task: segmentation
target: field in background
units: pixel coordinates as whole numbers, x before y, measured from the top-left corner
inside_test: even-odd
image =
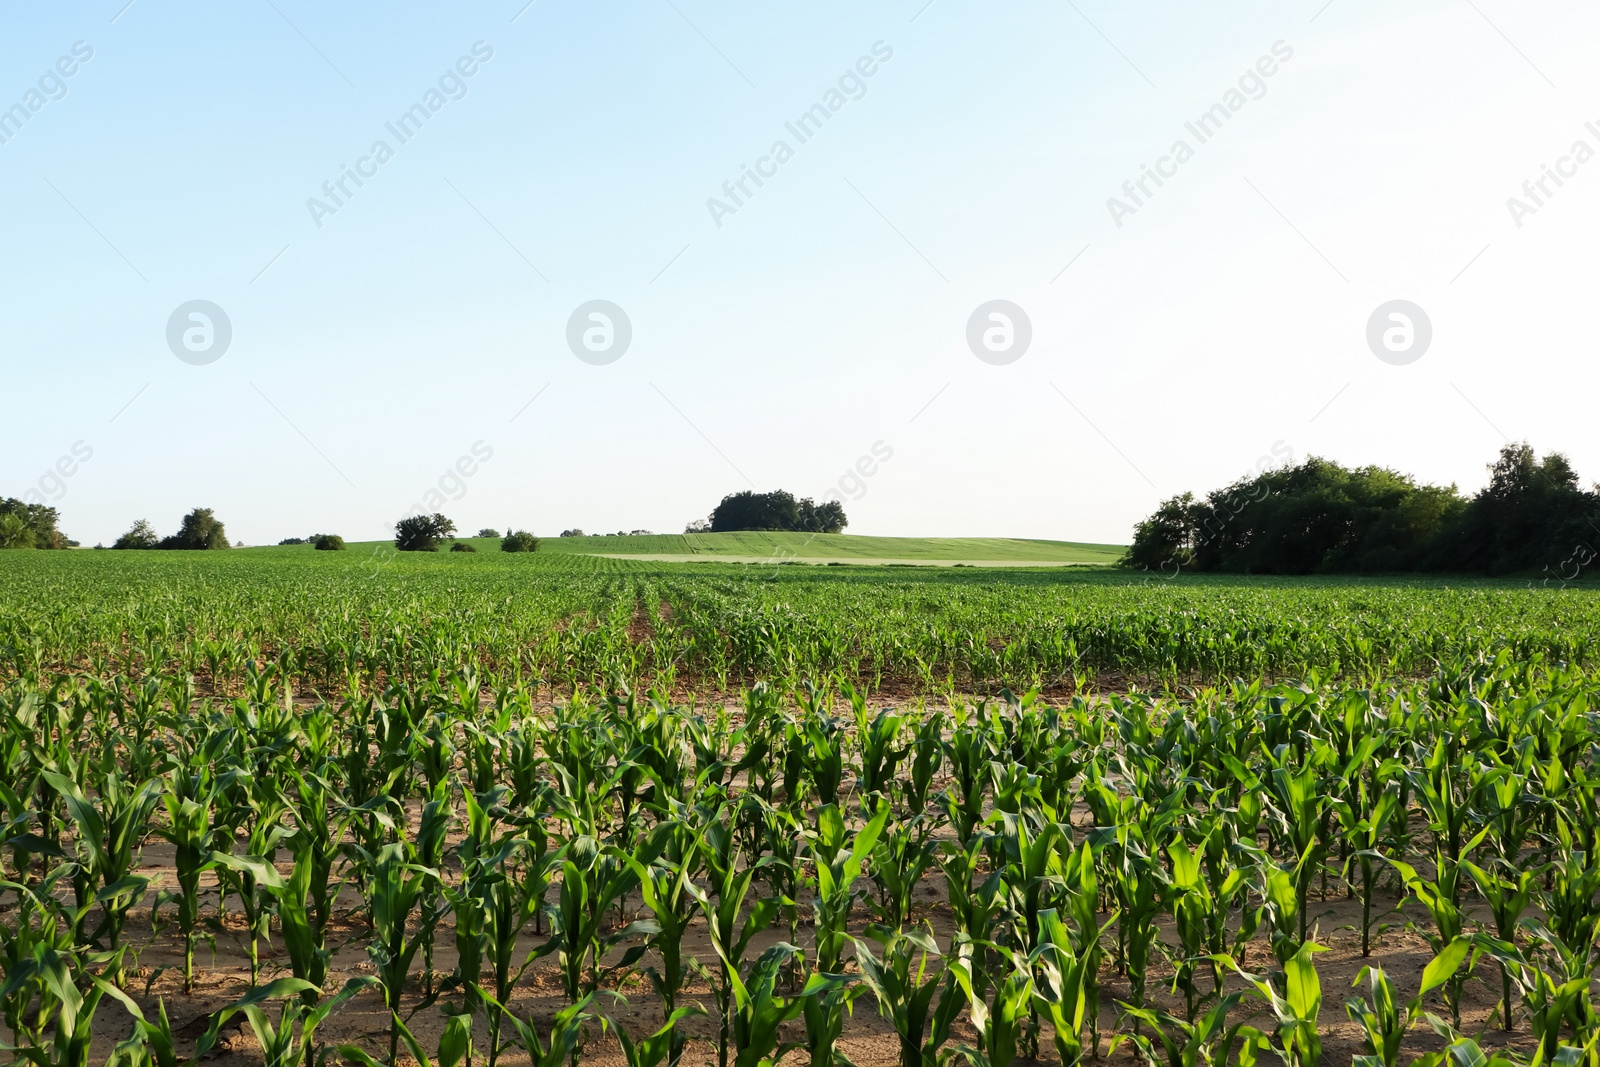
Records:
[[[1070,693],[1085,684],[1167,687],[1240,678],[1417,676],[1448,662],[1505,653],[1519,662],[1593,662],[1600,647],[1600,590],[1541,588],[1508,581],[1301,579],[1184,576],[1168,581],[1114,568],[817,567],[718,563],[678,564],[560,552],[402,554],[376,544],[333,553],[294,548],[203,553],[151,552],[11,553],[0,576],[0,674],[70,665],[95,672],[175,672],[238,678],[245,663],[284,658],[289,672],[319,686],[342,684],[348,676],[402,679],[425,675],[441,662],[471,663],[485,676],[534,680],[551,696],[614,683],[726,694],[761,678],[788,685],[831,679],[930,694],[1039,687]]]
[[[1030,539],[998,538],[911,538],[777,532],[743,532],[706,534],[658,534],[629,536],[541,537],[540,554],[652,557],[664,562],[718,559],[742,563],[793,560],[818,562],[849,561],[907,563],[937,563],[1060,565],[1113,564],[1121,557],[1125,546]],[[499,552],[499,540],[464,537],[457,539],[471,544],[479,552]],[[352,543],[349,549],[368,553],[381,542]],[[270,551],[310,552],[310,546],[290,546]]]

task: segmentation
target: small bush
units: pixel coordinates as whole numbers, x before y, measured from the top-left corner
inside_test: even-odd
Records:
[[[312,540],[313,548],[318,551],[343,551],[346,547],[344,540],[340,535],[321,534],[315,536]]]
[[[539,539],[529,532],[525,531],[508,531],[507,535],[502,542],[501,547],[503,552],[512,553],[527,553],[536,552],[539,547]]]
[[[465,552],[469,553],[476,552],[475,547],[468,543],[457,541],[452,544],[449,551],[453,553],[458,552]]]
[[[308,539],[295,537],[289,537],[279,541],[277,546],[296,546],[308,543]]]
[[[567,537],[580,537],[585,536],[584,532],[579,528],[573,528],[571,529],[563,530],[559,536],[564,538]]]
[[[475,535],[480,538],[489,539],[497,538],[501,537],[500,533],[495,529],[491,528],[483,528]]]

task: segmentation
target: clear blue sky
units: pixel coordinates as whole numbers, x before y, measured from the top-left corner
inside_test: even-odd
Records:
[[[1029,536],[1118,542],[1165,495],[1213,486],[1286,454],[1380,463],[1471,488],[1506,437],[1568,452],[1588,479],[1600,476],[1592,307],[1600,161],[1562,163],[1580,139],[1600,150],[1600,82],[1589,54],[1600,13],[1574,3],[1474,0],[1149,3],[910,0],[751,6],[707,0],[351,5],[259,0],[213,5],[116,1],[7,7],[0,20],[0,186],[7,212],[0,252],[4,417],[0,422],[0,495],[48,494],[76,539],[108,542],[141,516],[168,533],[190,506],[209,505],[249,544],[323,530],[379,538],[478,444],[471,477],[445,478],[446,512],[461,526],[678,530],[728,492],[754,486],[822,497],[878,442],[893,455],[845,486],[852,533]],[[1379,361],[1365,339],[1373,310],[1398,298],[1425,309],[1432,346],[1406,367]],[[593,366],[568,348],[568,318],[591,299],[625,309],[633,339],[619,360]],[[966,341],[973,310],[1000,298],[1028,314],[1031,347],[1005,366],[980,361]],[[222,307],[233,335],[221,359],[193,366],[168,347],[168,317],[193,299]],[[1517,218],[1506,203],[1548,166],[1569,172]],[[829,117],[804,143],[788,127],[817,104]],[[427,121],[403,141],[389,128],[416,103]],[[722,187],[758,165],[770,176],[730,199]],[[323,190],[348,167],[370,175],[332,199]],[[76,445],[93,457],[46,476]]]

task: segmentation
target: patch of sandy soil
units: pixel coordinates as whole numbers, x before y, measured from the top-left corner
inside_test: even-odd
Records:
[[[138,970],[127,981],[128,990],[152,1018],[158,1000],[164,1002],[185,1055],[208,1026],[210,1014],[233,1002],[250,987],[244,926],[230,897],[229,913],[213,924],[213,942],[198,949],[194,992],[182,992],[182,939],[172,924],[152,934],[148,901],[130,919],[126,938],[138,953]],[[1363,1049],[1359,1028],[1347,1018],[1342,1002],[1351,995],[1365,995],[1366,983],[1353,990],[1359,972],[1369,963],[1382,964],[1404,999],[1414,994],[1431,953],[1422,935],[1404,928],[1406,915],[1383,916],[1389,928],[1375,939],[1372,959],[1360,957],[1359,904],[1344,898],[1342,888],[1330,882],[1330,899],[1311,902],[1318,940],[1329,949],[1315,957],[1324,992],[1321,1019],[1325,1064],[1346,1063]],[[1492,962],[1484,961],[1467,984],[1463,1000],[1462,1031],[1481,1036],[1486,1047],[1528,1050],[1533,1046],[1525,1019],[1518,1019],[1515,1033],[1502,1034],[1495,1017],[1500,980]],[[381,1059],[387,1052],[387,1019],[379,992],[361,993],[322,1025],[319,1042],[357,1044]],[[866,992],[845,1025],[841,1047],[858,1067],[892,1067],[899,1062],[897,1039]],[[365,950],[368,932],[358,917],[359,896],[347,885],[328,943],[338,946],[325,988],[336,991],[351,977],[375,973]],[[613,990],[626,1000],[604,999],[599,1008],[637,1038],[659,1028],[663,1016],[642,972],[653,958],[649,955]],[[533,964],[510,998],[512,1011],[544,1028],[566,1002],[553,956]],[[1138,1062],[1128,1044],[1107,1058],[1104,1053],[1118,1024],[1118,1002],[1131,996],[1127,981],[1112,968],[1108,951],[1100,1004],[1103,1059],[1117,1064]],[[263,1055],[242,1015],[234,1017],[207,1063],[228,1067],[261,1064]],[[915,921],[931,924],[942,948],[948,948],[952,928],[941,875],[936,872],[922,881]],[[95,1019],[93,1062],[102,1062],[115,1042],[129,1035],[132,1025],[124,1009],[107,999]],[[716,1064],[715,1022],[702,1016],[682,1024],[692,1039],[683,1062],[694,1067]],[[170,846],[160,843],[145,848],[143,871],[153,879],[151,893],[176,885]],[[583,1052],[582,1062],[597,1067],[625,1067],[616,1037],[595,1030]],[[1171,966],[1158,958],[1149,981],[1150,997],[1160,1006],[1181,1016],[1183,999],[1170,991]],[[440,1004],[419,1010],[408,1022],[431,1056],[444,1024]],[[453,932],[448,918],[440,926],[433,966],[442,977],[455,966]],[[1406,1059],[1440,1047],[1445,1043],[1420,1022],[1405,1039]],[[261,945],[263,981],[288,974],[287,961],[278,944]],[[1264,934],[1248,945],[1243,966],[1264,973],[1274,968]],[[685,951],[705,961],[714,960],[703,922],[696,921],[685,940]],[[748,959],[788,936],[782,923],[754,939]],[[1272,1026],[1258,998],[1248,999],[1239,1011],[1265,1030]],[[407,996],[407,1012],[422,1002],[420,953]],[[713,1008],[710,987],[702,981],[691,987],[688,998]],[[963,1012],[951,1042],[976,1040]],[[501,1057],[511,1067],[529,1063],[527,1055],[513,1045]],[[219,910],[210,878],[203,917],[214,918]],[[870,918],[865,902],[858,907],[853,925],[860,936]],[[488,1026],[481,1018],[476,1026],[479,1056],[487,1050]],[[1055,1062],[1047,1024],[1041,1043],[1042,1060]],[[786,1027],[787,1037],[803,1042],[804,1026],[798,1019]],[[1394,909],[1395,897],[1381,894],[1373,914]],[[520,946],[525,953],[545,939],[530,932]],[[1413,903],[1410,918],[1425,930],[1427,916]],[[1443,1002],[1434,995],[1426,1009],[1447,1017]],[[636,896],[626,903],[629,920],[643,910]],[[810,944],[809,923],[801,923],[800,943]],[[785,1062],[805,1064],[803,1048]]]

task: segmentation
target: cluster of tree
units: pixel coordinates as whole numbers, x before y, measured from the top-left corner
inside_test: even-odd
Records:
[[[817,505],[811,498],[796,499],[790,492],[779,490],[760,494],[748,490],[725,496],[708,518],[709,532],[758,531],[794,531],[820,533],[841,533],[848,523],[841,501],[830,500]],[[705,532],[700,529],[686,532]]]
[[[456,528],[452,520],[439,513],[410,516],[396,523],[394,545],[400,551],[416,551],[437,552],[444,541],[455,536]],[[523,553],[537,552],[539,545],[539,539],[528,531],[517,531],[509,529],[501,542],[502,552]],[[476,548],[468,542],[456,540],[449,547],[450,552],[476,552]],[[486,528],[479,531],[479,538],[499,537],[498,531]]]
[[[502,551],[509,553],[526,553],[537,552],[540,540],[529,531],[508,531],[501,544]]]
[[[1545,570],[1568,581],[1596,557],[1600,534],[1600,487],[1585,491],[1566,456],[1554,452],[1540,459],[1527,443],[1506,445],[1490,468],[1490,482],[1470,499],[1451,487],[1420,484],[1410,476],[1382,467],[1348,468],[1320,457],[1244,478],[1201,499],[1189,493],[1170,499],[1139,525],[1122,564],[1172,575],[1184,570],[1272,574],[1427,572],[1501,574]]]
[[[0,499],[0,549],[62,549],[76,546],[77,542],[69,540],[58,528],[59,516],[57,509],[41,504],[31,504],[15,498]]]
[[[196,508],[185,516],[177,533],[161,538],[147,520],[140,519],[112,545],[113,549],[126,550],[160,549],[165,550],[217,550],[230,548],[224,525],[210,508]]]
[[[286,546],[311,545],[315,549],[321,551],[341,551],[346,549],[345,542],[341,535],[327,534],[314,534],[305,538],[292,537],[281,540],[277,545]]]

